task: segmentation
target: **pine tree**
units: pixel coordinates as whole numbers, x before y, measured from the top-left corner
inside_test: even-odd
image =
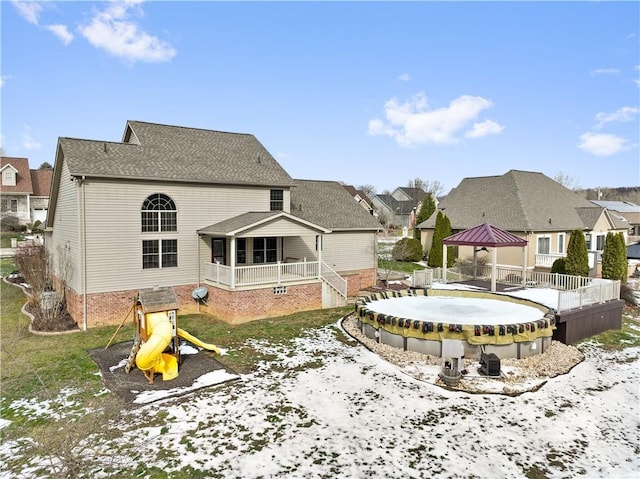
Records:
[[[452,235],[451,223],[447,215],[443,215],[444,217],[445,226],[443,229],[443,240],[448,237]],[[447,267],[449,268],[453,266],[455,262],[454,251],[454,246],[447,246]]]
[[[624,234],[621,232],[616,235],[618,242],[619,255],[618,258],[620,266],[620,276],[621,284],[627,284],[628,270],[627,250],[626,243],[624,238]]]
[[[427,193],[423,198],[415,220],[415,225],[417,226],[421,223],[428,219],[435,211],[436,207],[434,199],[432,193]],[[414,238],[420,239],[420,229],[415,227]]]
[[[584,233],[580,228],[572,231],[568,242],[566,262],[566,271],[568,275],[588,276],[589,272],[588,255]]]
[[[612,232],[608,232],[606,236],[603,253],[601,258],[602,272],[602,278],[606,279],[617,280],[619,272],[618,241],[617,237]]]
[[[433,268],[438,267],[442,267],[442,241],[445,236],[443,235],[444,221],[444,216],[442,212],[438,211],[435,224],[431,247],[429,251],[428,266]]]

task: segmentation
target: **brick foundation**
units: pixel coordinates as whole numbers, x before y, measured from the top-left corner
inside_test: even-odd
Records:
[[[258,319],[281,316],[298,312],[322,309],[321,283],[289,285],[285,294],[274,294],[273,287],[240,291],[228,291],[209,286],[208,305],[200,304],[200,313],[210,314],[231,324],[238,324]],[[137,290],[89,294],[87,298],[87,327],[91,328],[119,324],[125,319],[133,303]],[[177,314],[190,314],[198,312],[198,304],[190,295],[197,285],[174,286],[180,308]],[[79,326],[83,328],[83,306],[82,297],[71,290],[67,294],[67,309]]]
[[[231,324],[239,324],[258,319],[281,316],[298,312],[322,309],[322,286],[320,282],[297,285],[287,285],[285,294],[274,294],[274,287],[238,291],[228,291],[208,286],[209,294],[207,301],[208,305],[201,305],[201,311],[211,314]]]
[[[359,292],[365,289],[373,287],[377,284],[377,269],[373,268],[373,269],[362,270],[350,272],[343,272],[339,274],[347,280],[347,297],[353,297],[358,296]]]

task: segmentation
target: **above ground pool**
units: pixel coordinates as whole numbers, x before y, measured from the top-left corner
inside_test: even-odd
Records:
[[[383,343],[409,350],[440,356],[442,351],[441,344],[443,339],[462,340],[466,357],[480,357],[481,352],[493,353],[502,358],[512,357],[519,358],[541,353],[549,347],[555,326],[555,315],[553,310],[529,300],[484,292],[451,290],[416,290],[391,291],[363,296],[356,301],[355,312],[361,329],[364,334]]]

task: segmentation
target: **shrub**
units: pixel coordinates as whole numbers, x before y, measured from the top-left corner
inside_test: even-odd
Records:
[[[554,261],[552,266],[551,269],[551,273],[567,274],[566,273],[566,259],[564,258],[559,258]]]
[[[572,231],[568,242],[566,262],[565,262],[567,274],[579,276],[588,276],[589,272],[588,255],[584,233],[580,228]]]
[[[422,260],[423,252],[421,242],[416,239],[406,237],[398,241],[393,248],[392,253],[392,259],[399,261],[409,261],[414,262]]]

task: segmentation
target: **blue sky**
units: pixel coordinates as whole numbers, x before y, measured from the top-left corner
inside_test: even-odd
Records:
[[[442,183],[445,194],[465,177],[499,175],[513,169],[540,171],[553,178],[561,171],[582,187],[640,186],[639,134],[640,74],[640,3],[632,2],[160,2],[1,2],[1,145],[6,155],[30,158],[32,169],[46,161],[53,164],[58,136],[120,142],[127,119],[254,134],[294,178],[337,180],[356,185],[371,184],[380,192],[402,186],[415,177]]]

